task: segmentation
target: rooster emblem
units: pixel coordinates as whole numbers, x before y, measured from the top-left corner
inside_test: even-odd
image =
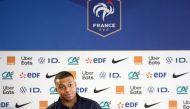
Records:
[[[106,37],[110,35],[119,31],[121,31],[121,3],[122,5],[121,0],[86,0],[87,2],[87,30],[103,37]]]
[[[96,17],[100,17],[99,13],[102,12],[102,19],[104,22],[105,18],[105,17],[110,16],[108,15],[114,14],[114,7],[110,5],[108,9],[108,6],[106,4],[102,3],[97,3],[99,4],[95,5],[93,9],[93,13],[94,13]]]

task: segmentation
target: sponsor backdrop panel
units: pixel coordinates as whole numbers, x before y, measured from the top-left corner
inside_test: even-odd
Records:
[[[3,50],[119,50],[171,50],[179,50],[183,49],[188,50],[190,49],[189,43],[190,37],[190,0],[55,0],[57,1],[51,0],[0,0],[0,37],[1,35],[0,44],[0,49]]]
[[[0,51],[0,67],[1,65],[0,74],[1,75],[0,82],[0,109],[13,109],[17,108],[24,109],[44,109],[49,105],[58,99],[59,96],[55,90],[54,83],[54,77],[56,73],[64,70],[69,71],[73,74],[77,82],[77,92],[82,96],[93,99],[99,103],[103,109],[142,109],[146,108],[155,109],[189,109],[190,103],[189,93],[190,93],[189,89],[190,81],[189,83],[190,71],[189,65],[190,57],[190,51]]]

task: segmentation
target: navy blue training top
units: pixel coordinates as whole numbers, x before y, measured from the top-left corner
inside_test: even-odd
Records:
[[[58,101],[57,101],[53,103],[49,106],[48,105],[47,109],[102,109],[98,103],[97,102],[87,98],[81,97],[77,94],[77,101],[72,108],[70,108],[62,104],[61,100],[59,97]]]

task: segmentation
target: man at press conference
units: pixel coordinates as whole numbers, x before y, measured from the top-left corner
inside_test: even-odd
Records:
[[[54,81],[56,89],[59,94],[60,97],[59,97],[58,101],[55,102],[48,106],[47,109],[102,109],[99,104],[95,101],[87,98],[82,97],[78,95],[76,90],[77,86],[76,82],[73,76],[70,72],[66,71],[62,71],[57,74],[56,75]]]

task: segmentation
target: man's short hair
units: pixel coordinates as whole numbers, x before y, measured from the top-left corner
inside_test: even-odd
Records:
[[[74,78],[72,74],[70,72],[66,71],[62,71],[58,73],[57,73],[55,77],[54,82],[56,85],[56,80],[59,79],[65,78],[71,76]]]

